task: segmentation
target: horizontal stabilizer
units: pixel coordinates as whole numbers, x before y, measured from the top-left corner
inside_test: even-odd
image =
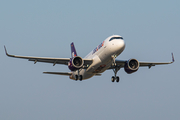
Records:
[[[69,76],[73,74],[70,72],[66,73],[68,72],[42,72],[45,74],[51,74],[60,75],[64,75]]]

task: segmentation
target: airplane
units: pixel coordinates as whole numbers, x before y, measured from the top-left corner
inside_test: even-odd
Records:
[[[152,66],[159,65],[170,64],[174,62],[174,57],[172,52],[172,62],[140,62],[136,59],[133,58],[128,60],[116,60],[116,57],[122,53],[124,51],[125,47],[125,41],[124,41],[122,36],[118,35],[112,35],[104,40],[104,41],[92,50],[88,55],[83,58],[77,55],[77,53],[73,41],[70,45],[71,49],[71,58],[58,58],[38,57],[22,56],[12,55],[8,54],[5,46],[4,45],[6,55],[10,57],[18,58],[27,59],[30,61],[34,61],[34,65],[38,62],[52,63],[54,67],[57,64],[62,64],[67,65],[71,72],[44,72],[42,73],[49,74],[62,75],[69,76],[70,79],[75,80],[79,80],[80,81],[88,79],[94,76],[101,76],[101,72],[102,73],[107,70],[112,69],[114,73],[114,76],[112,76],[111,81],[114,82],[119,82],[120,80],[119,76],[117,76],[117,72],[122,68],[124,68],[124,69],[127,74],[131,74],[135,72],[140,68],[138,67],[149,67],[149,70]]]

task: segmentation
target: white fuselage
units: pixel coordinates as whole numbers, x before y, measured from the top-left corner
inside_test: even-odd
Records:
[[[113,58],[118,56],[118,55],[122,53],[125,48],[125,43],[123,39],[116,39],[110,40],[111,38],[120,37],[122,37],[118,35],[114,35],[112,36],[111,36],[106,39],[98,46],[88,54],[85,58],[92,59],[93,59],[93,61],[91,65],[86,69],[80,69],[79,71],[79,75],[81,75],[83,76],[83,80],[86,79],[90,78],[99,73],[101,73],[108,69],[112,64],[113,62]],[[72,71],[72,76],[70,76],[70,79],[75,79],[75,75],[77,75],[78,73],[78,71],[74,71],[73,73]]]

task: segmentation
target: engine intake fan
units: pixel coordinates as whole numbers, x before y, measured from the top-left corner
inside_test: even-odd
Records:
[[[126,73],[130,74],[137,71],[139,68],[139,64],[138,60],[134,59],[132,59],[128,60],[125,64],[124,69],[126,72]]]
[[[83,59],[81,57],[77,56],[73,58],[69,61],[68,66],[71,71],[74,71],[79,69],[83,67],[84,63]]]

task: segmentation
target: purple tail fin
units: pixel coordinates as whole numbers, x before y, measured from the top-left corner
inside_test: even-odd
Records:
[[[77,54],[73,41],[71,44],[71,54],[72,58],[76,56],[77,56]]]

